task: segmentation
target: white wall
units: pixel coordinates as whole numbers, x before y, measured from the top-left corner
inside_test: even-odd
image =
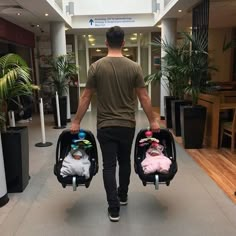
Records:
[[[213,64],[217,66],[218,70],[218,72],[214,72],[212,75],[212,80],[217,81],[222,81],[222,82],[226,81],[230,81],[232,78],[232,49],[228,49],[227,51],[223,52],[222,47],[223,49],[223,45],[224,39],[226,36],[227,42],[231,40],[232,36],[232,29],[227,28],[223,28],[221,29],[209,29],[209,38],[208,36],[209,41],[208,45],[209,55],[212,60],[213,60]]]
[[[137,5],[137,0],[120,0],[116,1],[106,0],[88,0],[86,1],[76,1],[75,6],[75,13],[78,12],[78,14],[83,14],[87,15],[96,14],[102,15],[100,14],[130,14],[151,13],[152,11],[152,1],[150,0],[138,0],[138,4]]]
[[[152,13],[152,0],[118,0],[114,1],[110,0],[74,0],[74,4],[75,8],[74,11],[75,15],[94,15],[113,14],[135,14]],[[70,2],[67,0],[63,2]]]

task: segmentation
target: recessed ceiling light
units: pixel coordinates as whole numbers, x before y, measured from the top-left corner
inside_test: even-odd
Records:
[[[130,37],[130,40],[134,41],[138,39],[135,37]]]
[[[20,16],[22,14],[18,12],[17,15]]]
[[[48,16],[50,14],[46,13],[45,12],[45,16]]]
[[[96,49],[96,52],[101,52],[101,49]]]
[[[92,42],[91,46],[95,46],[94,42],[93,44]]]
[[[124,48],[123,51],[128,51],[129,49],[128,48]]]
[[[93,42],[96,40],[93,38],[89,38],[88,41]]]
[[[180,10],[179,8],[178,12],[182,12],[181,8]]]
[[[38,24],[35,26],[40,27],[40,25]]]
[[[159,28],[161,28],[163,26],[160,24],[156,26]]]

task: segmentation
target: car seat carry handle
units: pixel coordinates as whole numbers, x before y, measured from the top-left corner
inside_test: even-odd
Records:
[[[67,133],[71,131],[69,130],[65,130],[59,135],[56,148],[56,163],[60,162],[59,161],[60,156],[60,152],[59,151],[61,142],[64,137],[65,133]]]
[[[172,134],[170,133],[171,140],[171,144],[173,149],[173,154],[174,154],[172,158],[174,158],[175,161],[176,159],[176,152],[175,141]],[[169,132],[170,132],[170,131],[169,130]]]
[[[60,135],[57,142],[56,151],[56,163],[60,162],[59,161],[59,150],[60,144],[63,136],[64,130]]]

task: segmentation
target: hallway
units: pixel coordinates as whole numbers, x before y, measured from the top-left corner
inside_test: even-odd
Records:
[[[33,121],[29,125],[30,159],[30,174],[31,178],[28,185],[23,193],[9,194],[10,200],[8,204],[0,209],[0,231],[2,236],[35,236],[42,235],[55,236],[64,235],[89,236],[94,235],[99,236],[138,235],[163,235],[167,236],[178,235],[184,236],[201,235],[213,236],[236,235],[236,206],[215,183],[196,163],[179,144],[176,144],[179,170],[169,187],[161,185],[159,190],[155,190],[154,185],[143,186],[138,176],[132,171],[128,205],[121,208],[121,220],[117,223],[111,223],[107,216],[107,206],[103,187],[102,176],[101,153],[98,145],[100,166],[99,172],[93,179],[89,188],[80,187],[74,193],[72,187],[62,188],[53,173],[53,167],[55,160],[55,153],[57,138],[62,130],[53,129],[52,115],[46,115],[46,141],[53,142],[53,146],[42,148],[33,146],[41,140],[40,122],[38,117],[33,117]],[[82,128],[90,129],[96,137],[96,125],[94,113],[88,112],[83,119]],[[149,126],[143,112],[137,112],[137,130]]]

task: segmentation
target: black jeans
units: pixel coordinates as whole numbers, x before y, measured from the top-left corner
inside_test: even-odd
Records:
[[[120,207],[118,196],[118,189],[119,189],[119,195],[127,196],[129,183],[130,183],[131,163],[130,157],[133,139],[134,139],[135,128],[121,127],[105,127],[107,128],[97,129],[97,137],[101,148],[103,160],[103,177],[104,185],[106,192],[107,199],[109,207]],[[117,160],[119,165],[119,188],[117,189],[116,174],[116,168]]]

